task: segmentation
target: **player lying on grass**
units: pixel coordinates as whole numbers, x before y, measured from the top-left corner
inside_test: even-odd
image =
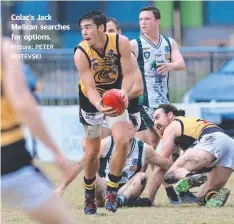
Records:
[[[154,116],[154,124],[155,126],[163,136],[163,144],[161,154],[164,158],[169,158],[172,152],[175,143],[185,150],[185,153],[176,160],[165,176],[164,177],[165,172],[160,167],[154,172],[154,176],[150,190],[150,194],[151,200],[155,195],[160,184],[160,180],[170,184],[176,183],[176,189],[181,192],[186,191],[192,187],[196,186],[198,182],[201,183],[204,178],[203,174],[193,175],[195,171],[208,167],[212,167],[212,170],[208,176],[207,182],[204,186],[199,194],[199,204],[209,207],[219,207],[224,205],[230,193],[228,189],[223,188],[234,170],[234,140],[223,132],[224,131],[213,123],[202,119],[190,117],[185,117],[185,111],[179,110],[171,104],[162,104],[156,110]]]
[[[134,137],[136,130],[137,123],[133,116],[132,120],[135,126],[129,130],[129,134],[131,139],[128,150],[128,157],[122,172],[122,177],[120,181],[120,185],[118,191],[118,199],[117,201],[118,207],[134,204],[136,206],[151,206],[150,200],[146,198],[138,198],[141,194],[146,186],[147,180],[147,176],[145,172],[145,167],[148,163],[154,166],[159,166],[163,170],[167,171],[173,161],[163,158],[158,154],[154,151],[152,147],[135,138]],[[101,149],[99,155],[100,166],[96,178],[96,195],[97,205],[104,205],[103,194],[108,181],[108,176],[110,169],[110,159],[115,149],[113,137],[109,136],[101,140]],[[56,190],[58,195],[62,195],[65,189],[76,177],[83,169],[83,158],[73,166],[73,173],[72,177],[63,180],[60,186]]]

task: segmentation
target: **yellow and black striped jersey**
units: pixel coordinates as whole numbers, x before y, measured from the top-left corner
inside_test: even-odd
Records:
[[[220,129],[221,132],[223,130],[218,127],[218,126],[211,122],[206,120],[198,119],[200,118],[190,117],[179,116],[175,118],[174,121],[178,121],[181,125],[181,136],[176,138],[175,141],[176,144],[180,145],[183,150],[185,150],[189,148],[194,142],[200,138],[203,131],[208,128],[216,128]]]

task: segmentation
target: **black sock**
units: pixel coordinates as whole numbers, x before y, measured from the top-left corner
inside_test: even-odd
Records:
[[[85,192],[88,194],[94,194],[95,192],[95,181],[96,177],[95,177],[91,179],[86,179],[84,176],[84,182]]]
[[[166,188],[165,189],[168,197],[172,198],[174,201],[178,201],[178,196],[175,191],[173,187],[174,186],[170,186]]]
[[[118,176],[113,175],[109,173],[108,175],[109,179],[107,189],[109,191],[117,191],[118,189],[120,179],[121,181],[121,176],[118,177]]]

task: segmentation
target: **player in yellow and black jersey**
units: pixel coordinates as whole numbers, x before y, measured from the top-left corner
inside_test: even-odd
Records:
[[[167,158],[171,155],[175,144],[180,146],[186,152],[178,158],[169,170],[164,179],[167,183],[171,184],[178,182],[176,186],[177,191],[183,192],[198,185],[203,179],[203,174],[198,174],[194,175],[194,172],[204,168],[211,167],[213,168],[204,187],[198,196],[200,202],[207,207],[219,207],[224,205],[230,193],[227,189],[223,188],[228,180],[234,169],[234,139],[225,134],[224,131],[212,122],[193,117],[185,117],[185,111],[179,110],[171,104],[161,104],[156,110],[154,114],[154,124],[156,129],[163,135],[162,140],[163,143],[162,148],[161,155]],[[153,199],[160,183],[160,179],[166,174],[159,169],[154,174],[157,178],[156,182],[151,184],[151,196]],[[210,191],[215,192],[210,199]]]
[[[105,116],[108,125],[111,129],[116,146],[116,150],[111,159],[111,166],[108,185],[105,193],[106,197],[106,209],[113,212],[117,211],[117,206],[116,201],[118,185],[121,178],[121,173],[127,158],[127,151],[130,139],[127,134],[128,129],[131,128],[127,109],[120,117],[115,110],[110,107],[104,107],[101,100],[102,94],[107,90],[115,88],[120,90],[125,102],[125,106],[128,107],[128,94],[132,88],[134,79],[133,74],[131,55],[131,48],[129,40],[124,36],[116,34],[106,34],[106,17],[100,12],[96,11],[92,11],[85,14],[79,19],[79,23],[82,35],[84,40],[75,48],[74,60],[80,76],[79,92],[80,102],[80,122],[84,124],[86,148],[84,158],[85,203],[84,212],[87,214],[96,214],[95,193],[95,177],[98,167],[98,154],[100,150],[100,139],[102,123]]]
[[[74,224],[76,223],[71,215],[65,207],[62,201],[55,196],[49,181],[33,164],[31,156],[25,147],[25,140],[21,128],[21,124],[24,123],[36,137],[44,143],[53,153],[55,157],[56,164],[64,176],[70,175],[71,167],[67,160],[65,159],[56,145],[50,138],[48,133],[42,121],[40,113],[37,108],[37,104],[26,85],[24,78],[21,61],[12,57],[12,55],[18,53],[11,47],[14,43],[6,38],[2,38],[1,79],[1,168],[1,193],[2,201],[10,206],[23,208],[30,216],[41,223],[67,223]]]
[[[113,34],[106,34],[106,42],[103,51],[106,53],[102,56],[99,52],[92,48],[90,48],[88,42],[85,40],[80,43],[77,48],[83,52],[87,58],[89,65],[90,70],[92,71],[95,85],[101,97],[105,91],[112,88],[119,89],[121,88],[122,80],[123,77],[120,63],[119,42],[119,35]],[[87,99],[87,91],[84,84],[82,79],[79,84],[79,90],[80,104],[82,105],[82,109],[86,110],[92,110],[97,112],[97,110]]]

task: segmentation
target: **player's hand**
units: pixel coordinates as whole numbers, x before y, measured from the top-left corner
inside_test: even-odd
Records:
[[[126,109],[127,108],[129,103],[128,99],[128,95],[126,91],[127,90],[121,89],[120,91],[121,95],[123,98],[125,105]]]
[[[157,72],[162,75],[166,75],[166,73],[172,71],[174,68],[172,63],[160,63],[162,64],[158,64]]]
[[[70,162],[60,153],[59,153],[55,155],[55,164],[60,171],[62,175],[62,179],[66,179],[70,178],[70,177],[72,174],[72,166]]]
[[[96,105],[96,107],[98,111],[103,113],[107,116],[114,117],[118,116],[118,114],[116,110],[111,107],[104,106],[102,103],[102,100],[100,100]]]
[[[55,192],[57,196],[62,196],[64,194],[65,188],[61,187],[60,187],[56,189]]]

